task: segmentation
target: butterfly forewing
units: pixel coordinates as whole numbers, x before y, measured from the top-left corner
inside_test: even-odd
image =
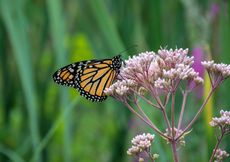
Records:
[[[107,97],[104,92],[104,89],[109,87],[113,82],[115,78],[118,73],[121,66],[121,61],[120,56],[115,56],[115,57],[111,59],[97,60],[93,60],[77,62],[66,66],[60,69],[56,72],[54,73],[53,77],[54,81],[58,83],[59,84],[68,86],[73,87],[79,90],[80,94],[81,95],[92,101],[97,101],[99,102],[105,100]]]

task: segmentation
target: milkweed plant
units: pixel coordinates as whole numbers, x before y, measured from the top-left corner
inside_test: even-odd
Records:
[[[169,50],[160,48],[157,53],[151,52],[144,52],[125,60],[123,65],[120,70],[117,81],[104,91],[106,94],[111,96],[122,103],[134,114],[150,127],[171,146],[172,153],[174,161],[178,162],[179,158],[177,150],[180,145],[185,145],[185,136],[191,132],[192,127],[216,89],[230,76],[230,65],[221,63],[219,64],[212,61],[203,61],[201,63],[206,70],[208,74],[211,84],[210,90],[206,98],[198,109],[194,109],[195,114],[186,125],[183,121],[183,117],[186,110],[186,105],[188,94],[194,91],[199,86],[203,84],[203,79],[198,75],[200,74],[193,69],[194,60],[194,56],[188,56],[188,49],[171,49]],[[155,134],[144,133],[133,138],[131,142],[132,146],[128,149],[127,154],[136,157],[140,162],[147,160],[154,162],[160,155],[151,152],[151,147],[155,139]],[[226,134],[230,132],[230,111],[220,110],[220,117],[214,117],[210,122],[210,126],[219,128],[220,134],[217,138],[217,142],[210,158],[210,161],[221,161],[230,155],[219,147],[221,141]],[[144,112],[144,108],[140,104],[140,99],[147,103],[148,109],[152,109],[152,111],[159,111],[162,115],[165,125],[165,130],[160,130],[158,125],[154,124],[149,115]],[[181,93],[183,98],[181,102],[181,107],[176,107],[175,104],[176,93]],[[175,109],[180,109],[179,117],[175,119]],[[170,114],[166,113],[166,109],[170,109],[171,113]]]

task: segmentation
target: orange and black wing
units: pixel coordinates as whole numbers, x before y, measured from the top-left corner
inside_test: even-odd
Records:
[[[118,60],[110,59],[106,59],[104,60],[97,60],[83,61],[68,65],[68,66],[62,68],[56,72],[54,73],[53,77],[55,82],[59,84],[66,85],[78,89],[81,95],[92,101],[96,101],[99,102],[105,100],[107,97],[104,92],[104,89],[109,87],[113,82],[115,78],[119,71],[120,66],[120,62]]]
[[[112,83],[116,75],[116,70],[115,70],[112,68],[111,67],[112,63],[111,60],[105,60],[103,61],[95,62],[91,64],[90,63],[87,67],[80,71],[79,75],[78,79],[77,77],[78,82],[77,86],[79,90],[81,95],[93,101],[102,101],[106,99],[107,97],[104,92],[104,89],[109,87]]]
[[[76,79],[78,76],[80,71],[89,63],[95,61],[93,60],[89,61],[84,61],[73,63],[64,67],[63,67],[57,71],[53,74],[53,80],[57,83],[63,85],[64,85],[72,87],[77,88],[76,83],[77,85]]]

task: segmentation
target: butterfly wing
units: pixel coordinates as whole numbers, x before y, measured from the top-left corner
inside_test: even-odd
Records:
[[[72,87],[77,88],[76,84],[76,80],[75,82],[77,76],[78,76],[79,71],[83,68],[90,62],[94,62],[94,60],[89,60],[91,61],[83,61],[70,64],[64,67],[63,67],[57,71],[53,74],[53,80],[57,83],[63,85],[69,86]]]
[[[112,83],[116,75],[116,71],[112,68],[111,69],[112,61],[110,60],[103,60],[101,61],[94,62],[90,64],[89,64],[79,72],[79,77],[76,78],[78,83],[77,86],[77,87],[79,90],[81,95],[92,101],[100,101],[98,102],[105,100],[107,97],[104,92],[104,89],[110,86]]]
[[[118,67],[113,66],[115,62],[111,59],[105,59],[103,60],[97,60],[83,61],[71,64],[64,67],[54,73],[53,77],[55,82],[59,84],[68,86],[73,87],[79,90],[80,94],[81,95],[92,101],[96,101],[99,102],[105,100],[107,97],[104,92],[104,89],[109,87],[113,82],[118,72]]]

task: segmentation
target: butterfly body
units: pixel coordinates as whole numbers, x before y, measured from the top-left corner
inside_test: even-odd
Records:
[[[100,102],[106,99],[107,97],[104,92],[104,89],[109,87],[113,82],[119,72],[122,63],[121,56],[119,55],[112,58],[113,59],[93,60],[89,60],[73,63],[66,66],[60,69],[53,74],[53,78],[56,83],[63,85],[69,86],[75,88],[79,91],[81,96],[83,96],[87,99],[93,101]]]

